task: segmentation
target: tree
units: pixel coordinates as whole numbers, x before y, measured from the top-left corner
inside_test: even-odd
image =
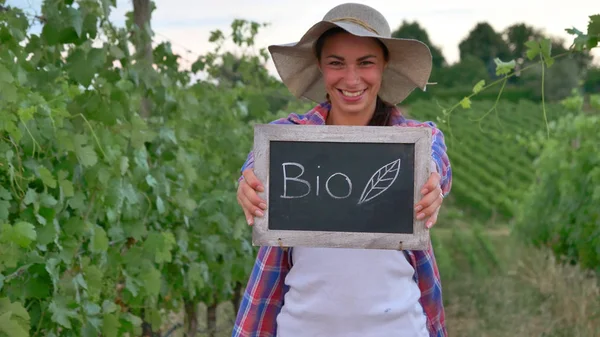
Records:
[[[139,63],[143,73],[147,73],[152,71],[153,55],[151,25],[151,15],[153,8],[153,4],[148,0],[133,0],[133,16],[134,28],[132,34],[134,38],[136,50],[136,58]],[[141,108],[140,112],[141,116],[146,118],[150,116],[150,100],[146,97],[142,97],[141,104]]]
[[[527,46],[524,44],[528,41],[544,37],[540,30],[537,29],[524,23],[518,23],[512,25],[505,29],[502,35],[507,44],[511,54],[512,59],[514,59],[518,62],[526,59]]]
[[[466,38],[461,41],[459,45],[460,55],[460,59],[463,60],[468,55],[472,55],[482,60],[486,66],[491,77],[495,77],[495,71],[496,65],[494,61],[495,58],[499,58],[503,61],[507,61],[511,59],[511,53],[508,45],[503,39],[501,35],[495,31],[491,25],[485,22],[480,22],[471,30]]]
[[[488,75],[486,65],[478,58],[472,55],[467,55],[461,61],[450,66],[440,69],[439,76],[435,80],[440,88],[458,88],[466,86],[471,86],[479,80],[488,80]]]
[[[424,28],[422,28],[418,22],[411,22],[403,21],[402,25],[396,30],[392,33],[392,37],[397,38],[402,38],[415,39],[421,41],[427,45],[431,49],[433,68],[440,68],[446,66],[446,61],[442,53],[440,48],[434,45],[430,40],[428,34]]]

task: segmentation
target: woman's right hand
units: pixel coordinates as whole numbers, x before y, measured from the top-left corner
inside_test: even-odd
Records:
[[[263,211],[267,209],[266,201],[259,197],[257,192],[263,192],[264,188],[262,184],[258,179],[253,172],[253,169],[249,168],[242,172],[243,177],[238,184],[237,196],[237,200],[243,210],[249,226],[254,224],[254,216],[262,217],[264,215]]]

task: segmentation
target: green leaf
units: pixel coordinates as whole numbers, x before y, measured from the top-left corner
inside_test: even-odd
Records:
[[[170,262],[172,258],[171,251],[174,247],[176,243],[175,238],[171,232],[166,232],[160,233],[152,231],[148,235],[146,240],[144,243],[144,250],[153,258],[156,263]]]
[[[49,244],[55,240],[58,232],[59,231],[55,226],[55,225],[51,223],[41,227],[37,230],[37,243],[40,245],[45,245]]]
[[[39,195],[40,197],[40,203],[42,206],[51,207],[55,206],[56,205],[58,201],[51,195],[47,193],[43,193]]]
[[[33,119],[33,116],[36,110],[36,108],[34,107],[29,107],[27,108],[19,108],[18,112],[17,113],[19,117],[20,120],[24,123],[26,123]]]
[[[77,191],[73,197],[68,201],[69,206],[74,209],[81,209],[85,207],[86,197],[84,193],[80,191]]]
[[[120,171],[121,175],[125,175],[129,167],[129,158],[124,156],[122,158],[121,156],[120,167]]]
[[[42,181],[47,187],[54,188],[57,186],[57,182],[54,178],[52,174],[47,168],[43,166],[39,166],[38,168],[38,172],[42,180]]]
[[[103,279],[102,280],[103,275],[102,271],[95,265],[91,265],[84,269],[84,275],[86,282],[88,286],[88,295],[94,300],[99,299],[102,291]]]
[[[587,49],[590,50],[597,47],[600,40],[600,37],[589,37],[589,38],[586,44]]]
[[[0,336],[15,337],[29,337],[30,321],[30,315],[20,302],[11,302],[9,298],[0,298]]]
[[[473,88],[473,93],[478,93],[482,90],[485,85],[485,80],[480,80]]]
[[[9,84],[13,82],[14,80],[14,78],[10,71],[3,65],[0,62],[0,82],[3,82]]]
[[[496,65],[496,75],[504,75],[508,74],[515,68],[516,64],[515,60],[512,60],[508,62],[504,62],[499,59],[500,58],[495,58],[494,61]]]
[[[81,37],[83,24],[83,18],[81,17],[81,13],[78,9],[71,7],[67,7],[69,8],[66,8],[67,13],[67,17],[70,22],[70,26],[74,29],[77,34],[78,37]]]
[[[53,322],[57,323],[63,327],[69,329],[73,328],[72,327],[70,319],[76,318],[78,316],[76,311],[68,308],[67,303],[67,299],[61,296],[55,296],[47,309],[52,313],[51,318]]]
[[[543,59],[547,67],[551,67],[554,63],[554,59],[551,55],[551,47],[552,49],[551,40],[546,38],[540,41],[540,51]]]
[[[126,56],[122,50],[117,46],[115,45],[111,45],[109,48],[110,54],[116,59],[120,59],[118,60],[125,58]]]
[[[8,220],[10,212],[10,202],[5,200],[0,200],[0,221],[4,220]]]
[[[27,205],[29,205],[37,201],[38,199],[38,195],[36,191],[30,188],[29,188],[26,193],[23,202]]]
[[[4,188],[5,187],[0,186],[0,221],[3,220],[7,220],[9,217],[11,203],[10,205],[10,200],[12,200],[12,196],[9,191]]]
[[[150,267],[145,268],[140,276],[144,283],[145,287],[144,288],[149,295],[153,297],[157,297],[159,295],[161,286],[161,273],[157,269],[152,266],[148,266]]]
[[[201,290],[205,285],[208,280],[208,267],[205,262],[199,263],[194,262],[190,264],[190,266],[187,275],[187,282],[188,290],[192,297],[196,296],[197,291]]]
[[[0,245],[0,273],[6,268],[16,268],[18,263],[23,256],[23,254],[17,245],[9,243],[9,244],[4,243]],[[10,225],[6,224],[0,226],[0,239],[4,239],[4,236],[11,234],[12,231],[5,228],[7,226],[10,230]]]
[[[98,158],[96,153],[93,147],[89,146],[85,145],[87,146],[76,147],[76,152],[79,162],[84,166],[89,167],[93,166],[98,162]]]
[[[94,233],[92,240],[90,251],[94,253],[99,253],[106,252],[108,248],[108,239],[107,235],[105,231],[102,227],[98,226],[95,226]]]
[[[157,210],[159,214],[164,214],[165,212],[165,208],[164,203],[161,197],[157,195],[156,200],[156,204]]]
[[[50,20],[50,21],[44,24],[42,28],[42,32],[41,37],[45,40],[48,45],[52,46],[58,44],[60,40],[60,24],[56,21],[58,20]]]
[[[596,45],[593,41],[589,41],[591,40],[595,38],[596,37],[591,37],[585,34],[577,29],[573,27],[574,28],[565,29],[567,33],[571,34],[576,36],[573,42],[574,50],[578,51],[582,51],[586,48],[590,49],[590,46],[594,46]],[[596,42],[597,44],[597,40],[596,38]]]
[[[525,43],[525,45],[527,48],[526,54],[529,60],[533,60],[540,52],[540,45],[538,41],[536,40],[530,40]]]
[[[117,317],[115,314],[105,314],[103,318],[102,330],[103,336],[108,337],[117,337],[120,326],[121,326]]]
[[[95,316],[101,313],[101,307],[98,305],[94,303],[88,303],[90,302],[86,303],[84,307],[85,309],[86,315],[91,316]]]
[[[102,67],[106,59],[106,54],[105,49],[93,48],[88,52],[81,48],[78,48],[67,57],[69,75],[85,87],[89,86],[94,76],[100,67]]]
[[[13,226],[12,235],[12,241],[16,243],[20,246],[24,248],[28,247],[31,242],[35,241],[37,236],[36,233],[35,228],[33,224],[26,222],[22,221],[17,223]]]
[[[471,101],[468,97],[464,97],[460,102],[460,105],[465,109],[469,109],[471,106]]]
[[[12,200],[12,196],[10,192],[2,186],[0,186],[0,199],[7,200]]]
[[[597,15],[593,15],[589,16],[590,21],[589,21],[587,29],[588,29],[587,34],[588,35],[592,36],[597,35],[595,36],[600,36],[600,14],[595,14]]]
[[[64,196],[66,197],[70,197],[74,196],[74,188],[72,182],[68,180],[64,179],[60,180],[59,181],[59,185],[61,189]]]
[[[104,300],[102,306],[102,310],[105,314],[112,313],[116,312],[118,310],[118,306],[113,302],[107,301],[109,300]]]
[[[63,223],[62,228],[63,233],[71,237],[82,237],[85,233],[89,231],[90,227],[86,222],[84,222],[83,218],[77,216],[73,216]]]
[[[206,65],[203,58],[199,58],[196,62],[193,63],[191,69],[193,73],[196,73],[200,71],[203,71]]]
[[[17,89],[14,85],[7,83],[1,82],[0,80],[0,101],[1,101],[9,103],[15,103],[17,100]]]

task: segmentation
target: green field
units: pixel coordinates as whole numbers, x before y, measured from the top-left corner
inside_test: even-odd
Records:
[[[443,115],[437,101],[417,101],[406,108],[408,117],[420,120],[429,120],[435,122],[444,133],[453,172],[453,184],[451,197],[460,209],[480,219],[497,219],[501,222],[511,218],[514,214],[514,208],[524,189],[528,187],[533,178],[531,167],[534,158],[526,146],[527,138],[539,132],[547,132],[541,104],[523,100],[518,103],[500,100],[495,110],[491,110],[494,105],[491,101],[478,102],[474,101],[470,109],[458,108],[452,112],[449,118]],[[546,108],[549,124],[565,110],[558,104],[548,104]],[[449,102],[441,106],[450,106],[456,102]]]

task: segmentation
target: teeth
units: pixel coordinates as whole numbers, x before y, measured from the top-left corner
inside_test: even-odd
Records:
[[[351,92],[343,90],[342,91],[343,95],[351,97],[355,97],[361,95],[364,91],[364,90],[357,92]]]

